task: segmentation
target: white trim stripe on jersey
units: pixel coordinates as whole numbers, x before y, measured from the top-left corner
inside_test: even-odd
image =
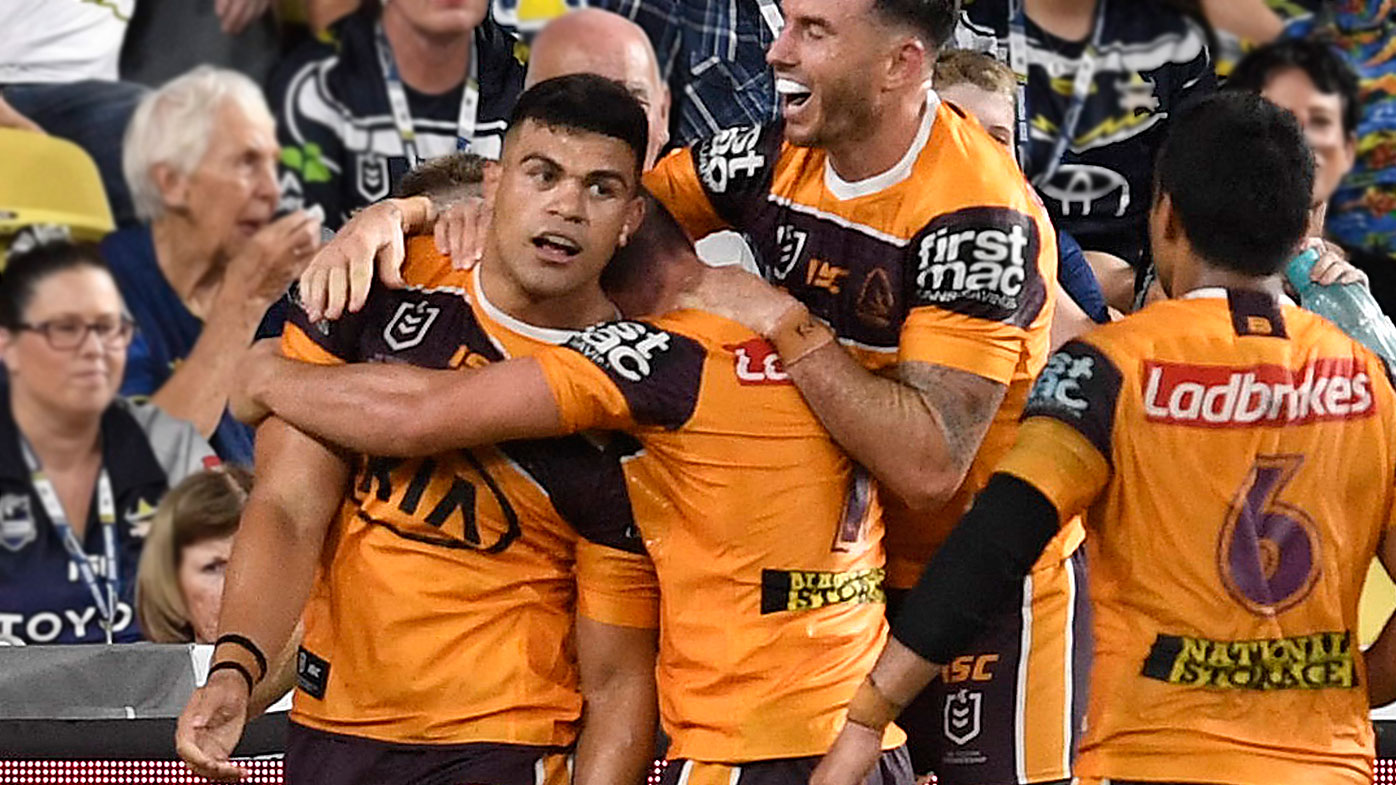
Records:
[[[1021,614],[1022,624],[1018,665],[1014,730],[1015,772],[1018,784],[1025,785],[1028,781],[1026,770],[1026,744],[1027,722],[1026,711],[1028,684],[1028,669],[1033,638],[1032,631],[1033,579],[1030,575],[1024,578]]]
[[[891,235],[861,223],[854,222],[842,217],[770,192],[767,197],[769,201],[795,212],[799,212],[867,235],[872,238],[892,245],[898,248],[904,248],[909,244],[910,240]]]
[[[1071,757],[1073,733],[1074,669],[1074,642],[1075,606],[1077,590],[1075,571],[1075,561],[1069,558],[1062,563],[1065,570],[1067,579],[1066,615],[1064,632],[1063,719],[1062,772],[1067,773],[1071,772]]]

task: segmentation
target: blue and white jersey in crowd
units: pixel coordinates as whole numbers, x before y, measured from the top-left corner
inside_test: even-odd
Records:
[[[10,412],[9,387],[0,385],[0,645],[96,643],[105,642],[104,616],[37,492],[20,443],[20,434]],[[134,642],[143,639],[134,612],[137,565],[156,507],[167,491],[188,475],[218,463],[210,448],[189,423],[170,417],[153,405],[132,403],[118,399],[105,412],[100,423],[103,467],[110,479],[115,515],[115,593],[118,600],[113,620],[114,642]],[[99,589],[104,589],[111,573],[99,512],[99,494],[94,493],[81,543]]]
[[[1093,77],[1082,104],[1080,118],[1059,166],[1052,172],[1050,162],[1068,111],[1077,95],[1075,80],[1089,41],[1068,41],[1055,37],[1024,17],[1029,75],[1026,99],[1031,141],[1031,160],[1024,165],[1058,228],[1071,233],[1085,249],[1111,252],[1137,264],[1147,244],[1147,215],[1152,193],[1153,162],[1165,136],[1168,119],[1188,102],[1215,89],[1205,33],[1196,23],[1157,0],[1102,0],[1104,7]],[[989,53],[1008,64],[1012,8],[1024,5],[1010,0],[966,0],[956,35],[957,47]]]

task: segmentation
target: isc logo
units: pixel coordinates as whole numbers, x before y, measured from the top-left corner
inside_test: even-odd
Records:
[[[723,346],[734,353],[734,370],[739,383],[745,386],[756,385],[787,385],[791,383],[789,376],[785,372],[778,355],[769,343],[759,338],[754,338],[740,344]]]
[[[649,376],[652,370],[651,361],[656,354],[665,352],[670,348],[671,335],[638,322],[617,322],[591,328],[567,343],[595,362],[603,365],[619,376],[631,382],[640,382]]]
[[[993,675],[990,670],[990,666],[999,660],[999,654],[985,654],[976,656],[972,655],[957,657],[943,669],[943,678],[946,684],[960,683],[969,681],[980,682],[992,681]]]

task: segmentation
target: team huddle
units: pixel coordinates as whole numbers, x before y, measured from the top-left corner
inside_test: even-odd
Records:
[[[299,645],[285,774],[295,783],[640,783],[664,729],[668,785],[908,785],[932,770],[942,782],[1348,783],[1370,781],[1374,746],[1367,706],[1396,698],[1396,646],[1383,634],[1364,657],[1354,644],[1358,591],[1374,554],[1388,559],[1396,398],[1381,360],[1284,297],[1277,274],[1305,232],[1314,166],[1294,118],[1253,95],[1219,94],[1178,120],[1160,158],[1149,234],[1167,301],[1050,351],[1058,261],[1055,229],[1010,154],[963,111],[926,88],[936,51],[952,37],[956,3],[786,0],[787,25],[771,51],[783,118],[767,128],[734,129],[653,163],[645,108],[619,83],[581,73],[538,81],[518,99],[497,166],[466,187],[491,207],[476,262],[440,251],[429,232],[448,196],[430,187],[364,210],[329,248],[363,248],[308,271],[279,349],[254,348],[232,408],[258,427],[259,482],[249,499],[231,563],[211,674],[180,720],[180,754],[203,775],[237,778],[229,759],[268,659]],[[728,228],[749,238],[762,278],[700,262],[692,241]]]

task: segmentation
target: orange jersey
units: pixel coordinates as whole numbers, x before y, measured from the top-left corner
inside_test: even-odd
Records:
[[[304,651],[292,719],[311,728],[398,743],[435,744],[493,742],[556,746],[572,744],[582,707],[572,636],[575,613],[609,624],[652,628],[657,618],[657,589],[651,565],[633,531],[620,460],[580,437],[538,442],[518,442],[409,460],[362,457],[326,543],[317,584],[306,609]],[[475,275],[454,272],[427,238],[412,238],[405,272],[407,290],[375,289],[363,310],[334,323],[309,324],[297,308],[282,340],[286,355],[311,362],[403,362],[430,368],[476,367],[513,356],[531,355],[576,334],[570,331],[538,330],[512,321],[482,298]]]
[[[1065,517],[1085,510],[1095,641],[1090,707],[1076,772],[1084,778],[1234,783],[1289,782],[1312,784],[1371,782],[1374,748],[1357,633],[1359,593],[1370,562],[1391,520],[1396,400],[1380,360],[1319,317],[1252,292],[1202,290],[1183,300],[1159,303],[1068,345],[1053,356],[1033,392],[1021,438],[1000,468],[1037,486]]]
[[[617,429],[635,434],[637,459],[627,464],[636,521],[658,572],[661,588],[659,691],[664,727],[672,739],[669,757],[711,762],[736,763],[824,754],[841,727],[849,701],[886,639],[883,532],[878,503],[866,477],[832,441],[783,371],[771,346],[738,324],[698,311],[681,311],[652,322],[625,321],[593,328],[560,348],[537,353],[568,430]],[[905,737],[893,727],[884,740],[889,749]]]
[[[730,227],[747,235],[764,276],[802,301],[868,367],[875,370],[910,361],[950,367],[1007,385],[1008,393],[958,494],[931,516],[912,514],[895,500],[887,497],[889,585],[909,589],[1011,444],[1029,387],[1047,358],[1057,264],[1056,236],[1043,208],[1007,151],[957,108],[931,94],[919,134],[904,159],[887,172],[860,182],[845,182],[834,171],[822,149],[793,146],[783,140],[781,126],[731,129],[689,150],[675,151],[646,176],[645,184],[695,237]]]

